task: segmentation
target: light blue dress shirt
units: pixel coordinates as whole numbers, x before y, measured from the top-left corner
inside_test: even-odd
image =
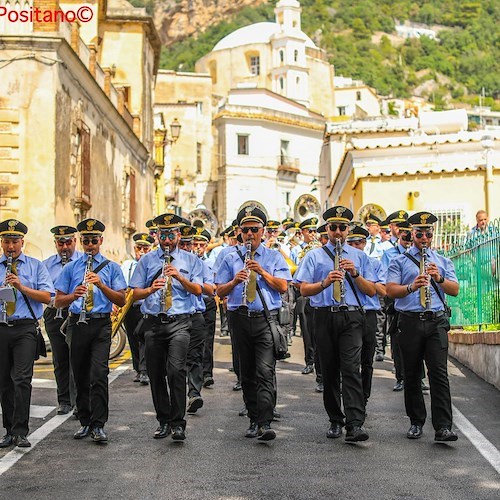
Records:
[[[51,278],[53,283],[55,283],[61,273],[63,269],[61,256],[58,254],[54,254],[48,258],[43,261],[43,263],[46,267],[49,272]],[[79,258],[83,255],[83,252],[77,251],[76,250],[66,263],[66,265],[73,261],[77,260]]]
[[[72,293],[78,285],[83,283],[87,260],[87,255],[83,254],[78,259],[67,264],[63,269],[55,284],[55,289],[67,294]],[[128,287],[119,265],[110,261],[98,274],[102,282],[108,287],[116,291],[124,290]],[[112,309],[112,303],[97,286],[93,286],[93,309],[88,313],[110,313]],[[69,307],[69,312],[75,314],[82,312],[84,297],[80,297],[71,303]],[[94,256],[92,269],[95,269],[106,259],[100,252]]]
[[[377,278],[375,283],[385,284],[386,276],[386,271],[382,264],[379,260],[375,258],[371,258],[370,260]],[[381,305],[379,296],[376,294],[372,297],[366,295],[366,305],[364,306],[365,310],[373,310],[377,311],[381,310]]]
[[[299,264],[301,259],[299,257],[300,252],[301,252],[307,244],[303,242],[299,245],[297,245],[292,248],[290,252],[290,259],[297,265]]]
[[[385,270],[387,271],[389,267],[390,262],[396,257],[399,255],[403,254],[406,250],[406,248],[402,246],[399,242],[396,246],[394,246],[386,251],[383,255],[381,259],[382,265],[383,265]]]
[[[132,276],[129,286],[132,288],[148,288],[151,284],[158,271],[162,269],[164,262],[163,256],[164,252],[160,246],[159,248],[141,257],[137,266]],[[189,281],[195,284],[203,285],[203,267],[200,259],[195,255],[183,250],[176,248],[169,254],[172,258],[171,264]],[[172,306],[167,311],[167,315],[189,314],[193,314],[196,310],[193,298],[193,294],[185,290],[178,280],[174,278],[170,278],[172,283]],[[160,312],[160,305],[161,289],[157,291],[145,298],[140,310],[144,314],[158,315]]]
[[[237,246],[227,246],[223,248],[222,248],[220,252],[219,252],[215,261],[212,267],[213,272],[215,277],[216,276],[221,264],[228,253],[236,252],[236,250]]]
[[[300,283],[304,282],[309,283],[317,283],[324,280],[329,272],[333,270],[334,264],[332,260],[322,248],[318,248],[312,250],[307,253],[302,261],[301,265],[294,276],[294,281]],[[346,244],[343,244],[342,258],[352,260],[356,268],[362,277],[369,281],[376,282],[377,278],[374,271],[373,266],[368,256],[362,251]],[[331,285],[319,293],[310,297],[310,306],[315,307],[338,306],[341,304],[333,299],[333,286]],[[346,278],[344,281],[346,290],[345,301],[348,306],[360,306],[351,287]],[[366,304],[367,296],[360,291],[356,283],[356,279],[351,278],[362,306]],[[326,246],[335,255],[335,246],[329,241]]]
[[[400,255],[392,260],[389,266],[387,277],[387,283],[394,283],[400,285],[406,285],[412,283],[416,277],[420,274],[419,267],[404,255]],[[454,266],[451,260],[442,256],[429,248],[428,253],[429,261],[436,264],[441,275],[446,279],[457,282]],[[420,304],[420,294],[418,290],[402,298],[395,298],[395,309],[398,311],[415,312],[422,312],[426,309]],[[436,294],[434,288],[430,284],[431,296],[431,307],[432,311],[440,311],[445,309],[442,301]],[[411,246],[408,252],[420,263],[420,252],[415,246]],[[441,297],[446,297],[439,284],[437,286],[440,291]]]
[[[206,258],[210,263],[212,267],[214,266],[215,262],[221,251],[229,246],[227,243],[223,243],[223,244],[212,249]]]
[[[54,288],[52,280],[48,271],[44,264],[38,260],[21,253],[16,260],[16,271],[22,285],[24,285],[32,289],[54,293]],[[33,319],[28,307],[21,293],[15,288],[16,300],[16,306],[13,316],[8,316],[8,320],[29,319]],[[33,310],[35,316],[38,320],[42,316],[43,310],[43,304],[26,296]],[[0,283],[4,283],[6,270],[6,255],[0,256]]]
[[[200,259],[203,267],[203,284],[214,285],[214,277],[212,269],[210,265],[206,259]],[[205,303],[204,298],[213,298],[213,296],[209,296],[203,293],[203,294],[198,296],[196,295],[192,295],[195,305],[196,312],[205,312],[206,308],[206,304]]]
[[[254,260],[260,264],[264,270],[275,277],[284,279],[288,281],[292,279],[289,268],[283,256],[277,251],[267,248],[260,244],[255,253]],[[235,247],[233,251],[227,253],[215,277],[215,283],[219,285],[227,283],[232,280],[237,273],[243,269],[243,262]],[[269,310],[279,309],[282,303],[280,293],[269,286],[261,276],[257,273],[257,282],[262,292],[264,299]],[[239,283],[233,289],[228,296],[228,309],[232,311],[243,305],[242,297],[243,283]],[[254,302],[248,302],[248,309],[252,311],[263,311],[264,309],[258,293]],[[240,253],[244,256],[246,250],[244,246],[238,246]]]

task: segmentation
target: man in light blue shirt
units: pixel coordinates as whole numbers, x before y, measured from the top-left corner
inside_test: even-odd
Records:
[[[238,247],[236,251],[227,254],[216,273],[217,294],[221,297],[228,297],[228,312],[231,316],[231,323],[235,342],[239,354],[242,386],[250,424],[245,436],[265,441],[273,440],[276,436],[275,432],[270,426],[273,416],[273,409],[275,402],[275,389],[274,385],[275,369],[274,347],[270,321],[275,321],[281,304],[281,293],[285,292],[291,277],[289,269],[281,254],[261,244],[267,218],[260,209],[251,204],[242,209],[238,214],[237,220],[242,233],[243,245]],[[257,284],[271,316],[267,321],[264,311],[264,306],[257,291]]]
[[[404,391],[406,412],[412,424],[406,435],[410,439],[417,439],[422,436],[426,415],[426,410],[421,385],[421,366],[424,358],[428,369],[431,394],[432,418],[436,441],[455,441],[459,438],[452,430],[452,419],[451,398],[447,370],[449,316],[445,302],[446,294],[454,296],[458,295],[459,287],[452,262],[431,249],[434,227],[437,217],[428,212],[420,212],[411,216],[408,221],[412,226],[413,245],[406,253],[395,258],[390,263],[387,278],[387,294],[395,300],[395,310],[400,312],[398,324],[400,332],[399,339],[404,368]]]
[[[362,251],[345,244],[353,214],[350,210],[342,206],[329,208],[323,215],[327,225],[329,241],[324,247],[307,252],[294,279],[301,284],[301,295],[310,297],[310,304],[315,310],[316,338],[322,371],[324,388],[323,394],[325,407],[330,421],[330,427],[327,433],[327,438],[339,438],[342,434],[342,428],[345,422],[347,432],[345,438],[349,442],[366,441],[369,437],[363,426],[365,415],[365,405],[360,368],[361,360],[362,339],[365,326],[365,319],[363,307],[367,302],[367,297],[375,295],[376,291],[375,283],[377,279],[368,256]],[[341,403],[341,394],[344,404],[345,417]],[[342,391],[340,387],[340,375],[342,371]]]
[[[186,393],[186,364],[193,314],[197,311],[192,295],[201,295],[203,283],[203,266],[197,256],[177,248],[180,237],[179,229],[182,219],[174,214],[162,214],[153,220],[159,231],[159,248],[141,258],[130,282],[130,287],[134,289],[134,300],[144,299],[141,309],[144,315],[144,324],[147,366],[153,400],[159,425],[153,436],[157,440],[171,435],[175,441],[184,441],[186,437],[185,431]]]
[[[76,404],[76,389],[70,363],[69,347],[63,334],[60,330],[68,315],[68,309],[55,309],[53,299],[43,314],[45,328],[51,344],[52,358],[57,388],[58,414],[68,414]],[[79,258],[84,254],[76,250],[76,227],[60,225],[52,228],[56,253],[43,262],[48,270],[54,284],[66,264]]]
[[[1,291],[4,299],[0,301],[0,396],[3,418],[3,425],[7,432],[0,442],[0,448],[6,448],[14,445],[20,447],[31,447],[31,443],[27,440],[34,360],[37,359],[37,320],[41,317],[44,303],[48,304],[54,291],[52,281],[43,263],[23,253],[24,237],[28,230],[27,226],[14,218],[0,222],[0,237],[3,254],[0,258],[0,283],[4,284]]]
[[[112,328],[110,316],[113,303],[122,308],[125,304],[125,290],[127,286],[119,265],[106,259],[100,252],[103,241],[104,224],[96,219],[90,218],[82,221],[76,226],[80,236],[80,242],[85,253],[80,258],[65,265],[55,285],[56,290],[55,305],[58,309],[69,307],[69,319],[67,333],[71,362],[77,390],[76,404],[81,427],[74,435],[74,439],[82,439],[90,435],[95,443],[107,443],[107,436],[103,428],[108,419],[109,411],[108,380],[109,369],[108,362]]]

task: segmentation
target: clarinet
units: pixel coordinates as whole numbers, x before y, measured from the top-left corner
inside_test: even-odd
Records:
[[[68,257],[67,252],[62,252],[61,255],[61,263],[62,267],[64,267],[68,261]],[[64,319],[63,314],[63,308],[57,308],[56,313],[54,317],[54,319]]]
[[[164,258],[164,263],[163,263],[161,276],[165,281],[165,286],[161,289],[160,294],[160,308],[159,317],[163,317],[167,316],[166,297],[167,290],[168,284],[170,278],[166,273],[167,267],[170,263],[170,252],[167,246],[164,251],[163,260]]]
[[[82,284],[87,287],[87,290],[82,298],[82,304],[80,314],[78,319],[77,324],[88,324],[86,314],[86,302],[88,298],[88,287],[87,274],[92,271],[93,256],[92,252],[87,252],[87,260],[85,269],[84,274],[84,278]]]
[[[335,244],[335,248],[336,264],[338,261],[338,265],[333,266],[335,271],[339,270],[342,271],[345,277],[345,271],[340,268],[340,264],[342,260],[342,252],[343,250],[341,240],[337,239]],[[347,309],[346,299],[346,295],[345,278],[339,282],[340,284],[340,302],[339,309]]]
[[[7,308],[5,300],[0,300],[0,324],[8,325],[7,314]],[[9,252],[6,261],[6,266],[5,279],[12,271],[12,267],[13,261],[12,252]],[[2,287],[8,286],[4,280]]]
[[[246,252],[245,250],[244,264],[244,268],[247,272],[248,270],[248,263],[251,257],[251,248],[252,244],[250,240],[245,243]],[[247,296],[247,291],[250,278],[250,274],[248,271],[248,276],[246,280],[243,282],[242,299],[242,303],[243,307],[248,305]]]
[[[424,288],[425,292],[425,312],[432,312],[431,303],[431,294],[432,294],[431,290],[430,277],[427,272],[427,269],[429,264],[427,251],[428,249],[426,245],[422,245],[421,253],[421,257],[427,280],[427,283]]]

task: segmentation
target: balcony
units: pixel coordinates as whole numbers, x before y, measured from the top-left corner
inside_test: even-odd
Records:
[[[295,175],[300,173],[300,162],[299,158],[294,158],[289,156],[283,155],[279,155],[277,158],[278,174],[288,174]]]

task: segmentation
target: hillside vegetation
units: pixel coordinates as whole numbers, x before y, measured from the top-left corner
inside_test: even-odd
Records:
[[[484,88],[485,103],[496,108],[494,100],[500,98],[500,3],[496,0],[479,0],[475,1],[451,0],[302,0],[302,29],[322,48],[328,53],[329,60],[335,67],[336,74],[362,80],[382,94],[395,97],[407,97],[413,94],[415,89],[428,80],[434,80],[433,90],[426,97],[438,107],[445,107],[450,99],[474,102]],[[219,40],[237,28],[260,21],[274,21],[274,1],[254,8],[246,7],[230,20],[210,26],[196,38],[188,38],[162,51],[161,67],[174,70],[193,71],[196,60],[208,53]],[[401,40],[393,44],[396,23],[408,21],[432,26],[439,25],[438,40],[426,38]]]

